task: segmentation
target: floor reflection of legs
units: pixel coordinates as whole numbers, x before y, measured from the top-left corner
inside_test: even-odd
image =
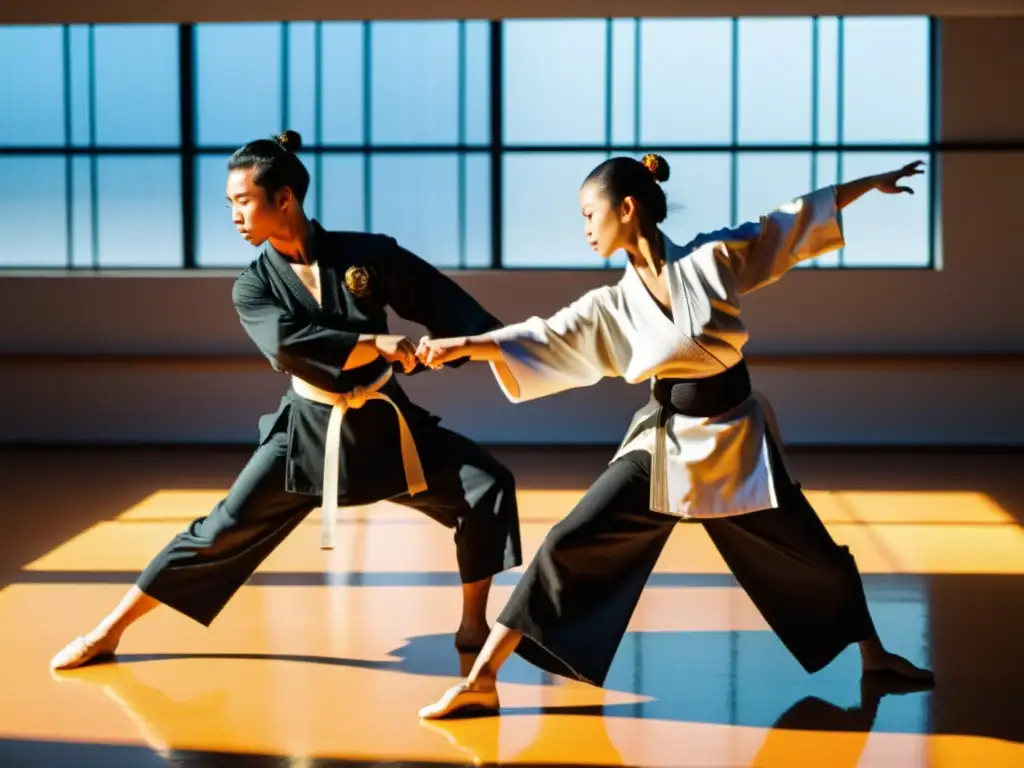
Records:
[[[421,727],[434,732],[467,757],[472,764],[477,765],[485,764],[492,765],[502,764],[499,753],[501,722],[501,718],[483,718],[470,721],[421,721]]]
[[[471,720],[421,720],[423,727],[438,734],[466,756],[475,764],[518,764],[545,765],[554,763],[553,755],[559,755],[558,763],[565,762],[565,755],[569,753],[576,764],[621,765],[625,762],[608,731],[609,718],[598,715],[565,715],[545,714],[532,718],[482,718]],[[524,730],[537,730],[528,745],[508,758],[499,753],[503,727],[506,744],[509,740],[516,741]]]
[[[848,708],[840,707],[814,696],[809,696],[795,703],[776,720],[751,764],[752,768],[790,768],[801,765],[819,765],[820,755],[808,740],[808,732],[841,734],[841,738],[829,738],[827,744],[829,768],[855,768],[859,765],[876,719],[880,703],[885,696],[918,692],[929,689],[928,685],[896,678],[886,681],[877,676],[867,676],[861,679],[859,706]]]
[[[63,684],[90,685],[99,689],[111,700],[117,704],[138,730],[140,736],[152,750],[168,761],[174,757],[174,738],[171,732],[179,724],[194,718],[207,718],[212,722],[223,719],[223,711],[228,695],[227,691],[217,691],[192,701],[182,702],[174,700],[161,690],[139,680],[131,669],[131,665],[117,665],[89,671],[87,675],[50,672],[54,679]]]

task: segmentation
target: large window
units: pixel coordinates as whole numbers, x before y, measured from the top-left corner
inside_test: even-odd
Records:
[[[239,268],[256,254],[234,231],[224,199],[225,160],[240,143],[291,128],[304,135],[302,156],[314,178],[305,207],[328,227],[386,232],[443,268],[593,268],[601,266],[584,243],[576,190],[592,166],[613,154],[662,153],[671,163],[669,235],[677,240],[752,218],[812,188],[933,156],[935,152],[931,21],[924,17],[773,19],[618,19],[130,25],[0,27],[0,174],[0,222],[6,237],[0,268]],[[934,266],[934,183],[928,175],[916,195],[864,200],[845,214],[849,247],[807,266],[873,268]]]

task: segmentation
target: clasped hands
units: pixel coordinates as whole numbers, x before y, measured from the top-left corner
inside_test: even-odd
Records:
[[[410,373],[418,363],[435,370],[447,363],[470,355],[471,350],[469,337],[439,338],[431,338],[424,336],[416,347],[408,337],[400,335],[378,335],[375,340],[375,345],[380,356],[392,363],[396,362],[402,365],[405,373]]]

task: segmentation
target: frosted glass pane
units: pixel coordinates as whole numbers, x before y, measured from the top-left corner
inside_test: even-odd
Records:
[[[738,139],[740,143],[766,144],[775,143],[807,143],[811,141],[813,120],[812,107],[813,52],[812,47],[813,20],[806,18],[786,18],[782,19],[741,19],[739,23],[738,63],[739,69]]]
[[[844,78],[843,139],[848,143],[899,142],[928,142],[930,134],[929,119],[929,20],[923,17],[871,17],[844,18]]]
[[[195,27],[197,122],[197,140],[200,145],[228,146],[235,147],[256,139],[274,135],[284,130],[282,108],[281,24],[276,23],[250,23],[246,24],[200,24]],[[259,94],[253,97],[254,90],[240,90],[240,82],[246,83]]]
[[[99,25],[94,28],[96,119],[96,142],[101,145],[147,146],[173,146],[180,143],[179,31],[177,25],[119,24],[115,25]]]
[[[867,194],[845,209],[843,215],[847,245],[843,254],[843,266],[855,267],[929,267],[929,201],[927,176],[918,176],[908,182],[916,194],[885,195],[875,192]],[[927,159],[918,154],[849,152],[842,155],[842,175],[844,181],[894,169],[918,159]]]
[[[503,176],[504,192],[503,224],[502,228],[504,265],[511,267],[601,268],[604,264],[588,245],[584,235],[584,220],[580,212],[579,190],[583,181],[592,169],[607,157],[604,153],[545,153],[536,154],[524,153],[507,154],[504,158]]]
[[[65,189],[65,161],[63,157],[13,156],[0,156],[0,177],[6,181],[0,185],[0,229],[4,234],[4,246],[0,251],[0,267],[62,267],[68,264]]]
[[[648,146],[662,144],[727,144],[731,142],[732,116],[731,84],[732,80],[732,23],[729,19],[671,20],[658,19],[641,21],[641,144]]]
[[[395,237],[402,246],[438,267],[457,267],[459,262],[458,169],[457,155],[452,153],[403,156],[385,154],[373,156],[371,160],[372,188],[371,230]]]
[[[605,92],[606,22],[602,20],[518,20],[504,22],[504,140],[510,144],[555,144],[606,143]]]
[[[99,265],[106,268],[160,267],[165,268],[181,268],[183,264],[181,189],[181,167],[179,158],[162,156],[100,156],[96,167],[97,177]]]
[[[455,144],[458,139],[459,112],[458,23],[453,21],[434,21],[394,22],[372,22],[371,67],[371,89],[372,139],[375,144]]]
[[[0,27],[0,103],[0,144],[19,146],[63,144],[65,139],[64,122],[63,49],[61,28],[56,26],[38,27],[16,27]]]

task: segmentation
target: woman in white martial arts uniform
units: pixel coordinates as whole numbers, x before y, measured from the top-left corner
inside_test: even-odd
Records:
[[[618,283],[595,289],[545,320],[537,317],[477,336],[422,340],[417,354],[431,367],[462,358],[489,362],[506,396],[513,402],[527,401],[616,376],[633,383],[651,380],[652,401],[636,415],[611,463],[570,514],[552,528],[510,599],[466,680],[419,713],[430,720],[472,710],[497,711],[496,673],[513,650],[539,668],[602,686],[645,584],[675,524],[682,519],[701,521],[736,579],[786,647],[809,673],[822,669],[851,643],[859,643],[865,673],[886,672],[930,684],[933,674],[884,649],[875,631],[853,556],[833,540],[785,468],[762,401],[752,391],[742,351],[748,337],[740,313],[740,296],[774,282],[797,264],[844,246],[840,210],[872,189],[889,194],[912,191],[899,180],[920,173],[920,163],[812,192],[750,223],[700,236],[684,246],[672,242],[658,227],[668,212],[660,182],[669,179],[668,163],[657,154],[639,161],[626,157],[611,158],[592,170],[580,190],[587,241],[604,259],[623,248],[629,261]]]

